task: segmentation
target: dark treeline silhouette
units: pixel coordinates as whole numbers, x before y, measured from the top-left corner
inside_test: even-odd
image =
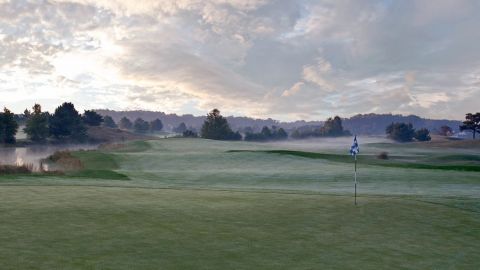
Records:
[[[242,138],[241,134],[237,131],[238,132],[233,132],[226,118],[223,117],[218,109],[214,109],[209,113],[208,113],[201,130],[201,137],[206,139],[221,140],[241,140]]]
[[[352,134],[343,128],[342,120],[338,115],[333,118],[328,118],[325,122],[323,126],[319,127],[312,126],[299,128],[293,131],[291,137],[295,139],[299,139],[317,137],[330,137],[349,136]]]
[[[118,128],[118,126],[113,119],[113,118],[107,115],[107,116],[104,117],[103,125],[106,127],[111,128]]]
[[[179,124],[178,127],[173,128],[172,131],[176,133],[182,133],[188,130],[187,129],[187,128],[185,123],[183,122]]]
[[[383,135],[387,126],[393,122],[400,122],[411,123],[415,129],[426,128],[432,131],[438,132],[442,126],[447,126],[452,127],[453,131],[457,132],[459,127],[462,123],[461,121],[447,120],[435,120],[422,118],[414,115],[407,116],[390,114],[361,114],[348,118],[342,118],[344,128],[355,134],[362,135]],[[123,111],[101,110],[94,110],[98,113],[104,116],[109,115],[118,123],[124,117],[131,119],[141,118],[147,121],[151,121],[157,118],[161,120],[164,125],[164,130],[180,133],[173,130],[179,126],[182,122],[190,129],[195,130],[200,130],[206,118],[205,116],[194,116],[190,114],[183,115],[167,114],[162,112],[144,111]],[[276,126],[285,130],[290,133],[297,129],[314,129],[322,126],[325,121],[306,121],[302,120],[290,122],[282,122],[271,119],[258,119],[247,117],[241,117],[227,116],[226,118],[232,130],[237,130],[245,134],[248,132],[259,133],[264,126]]]
[[[185,130],[182,134],[183,137],[188,138],[198,138],[198,134],[195,132],[191,130]]]
[[[475,139],[477,131],[479,134],[480,132],[480,112],[474,113],[476,114],[470,113],[466,114],[465,120],[461,126],[460,124],[460,130],[463,131],[467,130],[472,132],[473,139]]]
[[[15,136],[17,132],[18,128],[18,124],[15,119],[15,115],[9,110],[5,107],[3,113],[0,113],[0,143],[9,144],[14,144],[16,141]]]
[[[385,128],[392,123],[411,123],[414,129],[425,128],[434,132],[438,133],[442,126],[447,126],[452,127],[454,133],[459,130],[458,127],[461,123],[461,121],[451,120],[437,120],[422,118],[415,115],[408,115],[408,116],[389,114],[359,114],[352,117],[343,119],[343,126],[354,134],[371,135],[381,135],[385,133]]]
[[[410,123],[391,123],[385,130],[387,137],[398,142],[411,142],[414,138],[418,141],[430,141],[431,139],[429,129],[423,128],[416,130],[412,127],[414,126]]]
[[[450,136],[454,134],[454,132],[452,128],[446,125],[442,126],[441,126],[439,130],[437,132],[438,135],[445,136]]]
[[[153,133],[162,131],[163,127],[162,121],[158,118],[154,120],[149,122],[141,118],[136,118],[133,124],[130,119],[126,117],[122,117],[117,125],[111,116],[105,116],[109,123],[108,126],[113,127],[117,126],[121,129],[126,130],[131,130],[137,133],[144,134],[149,132]]]
[[[271,129],[266,126],[264,126],[261,131],[261,132],[257,133],[249,132],[247,131],[245,135],[245,141],[265,141],[280,140],[284,140],[288,138],[288,135],[286,131],[282,128],[276,128],[278,127],[274,126],[273,125]]]

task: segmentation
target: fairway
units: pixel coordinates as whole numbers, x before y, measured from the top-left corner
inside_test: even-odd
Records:
[[[459,150],[409,147],[378,143],[366,144],[359,159],[359,206],[353,206],[352,189],[353,163],[340,146],[344,141],[316,141],[307,144],[226,142],[192,139],[163,139],[135,142],[117,150],[82,151],[73,153],[85,163],[85,169],[62,176],[2,176],[0,190],[0,253],[1,269],[479,269],[478,252],[480,245],[480,172],[464,170],[462,166],[479,166],[475,149]],[[382,150],[390,151],[392,158],[383,164],[373,156]],[[460,166],[449,168],[406,166],[410,163],[436,166],[456,164]]]

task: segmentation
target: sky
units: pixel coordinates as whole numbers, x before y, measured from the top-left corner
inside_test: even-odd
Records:
[[[90,109],[132,110],[141,109],[171,113],[202,115],[216,107],[225,115],[245,116],[283,120],[322,120],[335,114],[346,117],[361,113],[386,113],[415,114],[430,118],[463,119],[466,112],[478,112],[480,95],[480,2],[456,0],[384,0],[378,1],[336,0],[121,0],[52,0],[48,1],[0,0],[0,105],[19,113],[39,102],[49,112],[65,101],[73,102],[79,110]]]

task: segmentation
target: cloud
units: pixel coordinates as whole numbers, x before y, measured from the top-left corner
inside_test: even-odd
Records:
[[[354,1],[220,0],[148,0],[142,1],[120,0],[54,0],[50,1],[1,1],[0,6],[0,79],[1,106],[8,106],[19,112],[36,101],[43,101],[47,110],[66,100],[74,101],[81,108],[99,107],[116,109],[141,108],[164,110],[178,113],[207,111],[216,106],[227,114],[272,117],[289,120],[305,117],[322,119],[335,114],[347,115],[372,112],[415,113],[434,118],[462,118],[465,112],[477,110],[480,85],[480,57],[478,53],[480,35],[478,31],[480,6],[474,1],[385,1],[377,0],[365,2]]]
[[[308,65],[303,67],[302,77],[305,81],[310,82],[315,84],[324,90],[331,91],[335,89],[334,85],[325,78],[331,72],[332,68],[331,64],[327,61],[322,58],[319,58],[316,65]]]
[[[306,83],[301,82],[297,82],[290,88],[286,90],[282,93],[282,96],[287,97],[297,94],[305,84]]]

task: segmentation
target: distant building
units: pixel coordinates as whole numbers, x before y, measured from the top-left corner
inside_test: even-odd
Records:
[[[472,132],[470,131],[461,131],[463,132],[459,132],[452,134],[454,135],[449,136],[449,138],[458,140],[471,139],[472,137]]]

